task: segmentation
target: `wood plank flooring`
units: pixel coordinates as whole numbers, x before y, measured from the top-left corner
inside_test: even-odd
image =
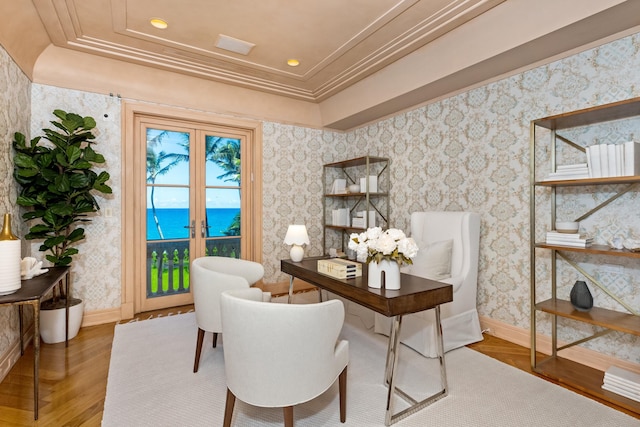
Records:
[[[33,421],[33,345],[29,346],[26,351],[0,385],[0,425],[8,427],[27,426],[63,426],[67,427],[84,426],[90,427],[100,426],[104,403],[109,362],[115,323],[82,328],[77,337],[69,342],[69,347],[65,348],[64,343],[41,346],[40,393],[40,416],[38,421]],[[485,335],[485,340],[469,347],[530,373],[528,349],[489,335]],[[137,315],[136,319],[146,319],[153,316],[189,311],[191,307],[187,306]],[[639,418],[638,414],[629,414]]]

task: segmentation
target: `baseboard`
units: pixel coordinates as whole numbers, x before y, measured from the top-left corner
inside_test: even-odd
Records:
[[[10,347],[4,354],[0,360],[0,381],[1,383],[21,356],[20,341],[19,339],[10,346]],[[34,331],[33,324],[31,324],[24,332],[25,348],[31,343]]]
[[[601,371],[606,371],[609,367],[614,365],[640,374],[640,364],[622,360],[588,349],[576,346],[563,350],[561,355],[565,358]],[[524,329],[482,316],[480,316],[481,329],[489,334],[498,337],[527,348],[531,348],[530,335],[529,329]],[[546,354],[551,354],[551,337],[539,334],[537,335],[537,351]],[[559,342],[559,345],[567,344]]]
[[[111,309],[97,310],[84,313],[81,327],[91,326],[120,321],[123,317],[121,308],[113,308]]]

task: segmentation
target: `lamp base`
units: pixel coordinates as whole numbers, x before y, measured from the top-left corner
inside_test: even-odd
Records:
[[[304,250],[302,246],[294,244],[291,248],[290,251],[290,257],[293,262],[300,262],[303,258],[304,254]]]

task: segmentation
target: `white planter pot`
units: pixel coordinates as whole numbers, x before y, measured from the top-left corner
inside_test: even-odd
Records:
[[[59,343],[65,341],[65,308],[60,309],[46,310],[40,310],[40,334],[43,342],[49,344]],[[82,302],[69,308],[69,339],[74,338],[78,333],[82,322],[84,303]]]

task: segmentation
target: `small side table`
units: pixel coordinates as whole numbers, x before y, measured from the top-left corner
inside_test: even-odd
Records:
[[[39,386],[40,329],[40,304],[45,296],[49,294],[53,287],[64,280],[65,284],[65,294],[70,297],[70,267],[51,267],[48,272],[28,280],[21,281],[21,288],[15,293],[8,295],[0,296],[0,306],[5,305],[17,305],[19,312],[20,336],[20,343],[21,355],[24,355],[23,318],[23,305],[30,305],[33,307],[34,317],[34,420],[38,420]],[[69,310],[69,298],[67,298],[66,313],[66,323],[65,346],[68,346]]]

